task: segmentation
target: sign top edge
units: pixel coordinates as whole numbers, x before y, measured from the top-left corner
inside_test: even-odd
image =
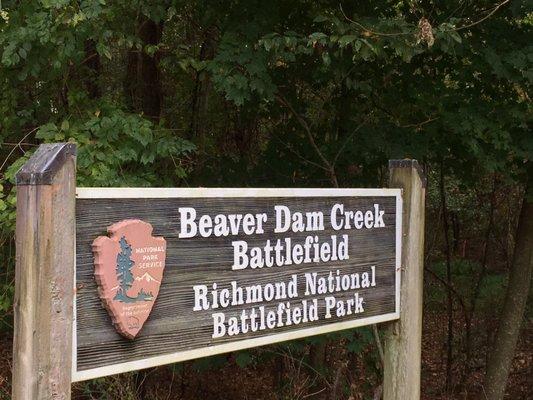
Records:
[[[338,196],[342,197],[353,196],[369,197],[374,196],[401,196],[401,189],[393,188],[200,188],[136,188],[132,187],[124,188],[105,188],[85,187],[76,189],[76,197],[88,199],[105,198],[164,198],[183,197],[200,198],[204,197],[208,198],[225,197],[284,197],[333,197]]]

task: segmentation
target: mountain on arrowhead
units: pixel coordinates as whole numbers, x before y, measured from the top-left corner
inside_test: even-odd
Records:
[[[134,279],[137,281],[154,282],[160,283],[158,280],[153,277],[147,272],[142,275],[143,276],[137,277]]]

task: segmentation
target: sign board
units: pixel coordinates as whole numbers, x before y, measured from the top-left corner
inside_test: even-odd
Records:
[[[401,189],[208,189],[78,188],[76,195],[76,267],[73,333],[73,381],[77,381],[350,328],[399,319],[402,206]]]

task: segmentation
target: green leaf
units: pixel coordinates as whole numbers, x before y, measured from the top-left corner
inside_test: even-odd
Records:
[[[322,59],[325,66],[329,66],[331,63],[331,59],[329,53],[330,52],[325,52],[323,53],[322,54]]]
[[[349,44],[355,41],[357,41],[356,40],[358,36],[354,35],[345,35],[341,37],[340,38],[338,42],[340,47],[345,47]]]
[[[36,134],[36,138],[45,140],[50,140],[55,137],[55,136],[58,131],[57,126],[53,123],[47,123],[49,124],[42,125],[39,129]]]
[[[319,15],[313,19],[313,22],[318,23],[325,22],[329,20],[329,18],[327,16],[323,15]]]
[[[458,43],[462,43],[462,39],[458,32],[455,30],[450,30],[449,32],[452,38]]]
[[[252,363],[253,359],[250,352],[248,351],[241,351],[237,353],[235,357],[235,361],[238,366],[242,368],[246,367]]]
[[[314,45],[314,44],[319,43],[324,44],[327,38],[327,35],[321,32],[314,32],[308,36],[309,42]]]

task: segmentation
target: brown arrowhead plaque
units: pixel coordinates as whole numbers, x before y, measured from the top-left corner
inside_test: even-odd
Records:
[[[99,293],[103,304],[111,316],[113,324],[118,332],[126,338],[134,339],[146,321],[152,309],[159,292],[165,266],[166,248],[165,238],[152,236],[153,227],[149,223],[135,219],[128,219],[116,223],[106,228],[110,236],[100,236],[93,241],[92,247],[94,255],[95,275]]]

